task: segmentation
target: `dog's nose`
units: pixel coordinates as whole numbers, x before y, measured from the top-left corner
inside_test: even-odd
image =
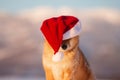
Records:
[[[66,50],[67,48],[67,44],[62,44],[62,46],[61,46],[63,50]]]

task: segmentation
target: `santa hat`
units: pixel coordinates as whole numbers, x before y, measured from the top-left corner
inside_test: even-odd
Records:
[[[64,40],[77,36],[78,35],[79,35],[81,28],[80,22],[79,21],[76,17],[72,16],[61,16],[59,17],[55,17],[48,19],[44,21],[41,27],[41,30],[46,39],[54,51],[53,60],[54,61],[60,61],[63,57],[64,54],[62,52],[58,52],[59,49],[61,45],[63,39]]]

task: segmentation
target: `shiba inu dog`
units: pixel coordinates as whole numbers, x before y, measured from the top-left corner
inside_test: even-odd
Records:
[[[45,71],[46,79],[47,80],[94,80],[94,78],[88,63],[84,55],[80,49],[79,46],[79,36],[81,28],[80,22],[79,21],[76,17],[72,16],[62,16],[58,17],[55,17],[48,19],[44,21],[42,26],[41,29],[42,32],[45,37],[44,48],[42,59],[43,66]]]
[[[95,80],[91,70],[87,61],[82,51],[80,50],[79,45],[79,36],[75,36],[75,37],[65,40],[63,40],[61,45],[59,51],[64,52],[64,58],[59,62],[54,62],[52,61],[52,57],[54,54],[53,55],[54,51],[53,50],[47,41],[48,40],[45,40],[44,45],[44,50],[42,58],[43,66],[45,71],[46,79],[47,80]]]

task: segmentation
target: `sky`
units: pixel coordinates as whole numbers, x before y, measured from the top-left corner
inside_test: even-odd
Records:
[[[29,9],[38,7],[39,6],[48,6],[58,8],[64,6],[75,8],[82,8],[80,9],[89,8],[109,8],[116,9],[120,9],[120,0],[0,0],[0,11],[15,12],[16,12]]]

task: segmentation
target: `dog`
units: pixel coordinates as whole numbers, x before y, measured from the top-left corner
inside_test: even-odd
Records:
[[[75,37],[65,40],[63,40],[59,50],[60,51],[64,53],[64,56],[62,60],[58,62],[53,62],[52,59],[53,54],[54,56],[54,51],[51,47],[47,41],[48,40],[45,40],[44,45],[44,49],[42,57],[42,61],[46,77],[46,80],[95,80],[94,76],[91,70],[87,60],[86,59],[83,53],[79,47],[79,36],[75,36]]]

